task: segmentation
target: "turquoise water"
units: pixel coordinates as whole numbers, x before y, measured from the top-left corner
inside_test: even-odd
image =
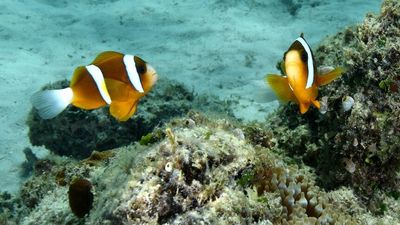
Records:
[[[31,95],[48,83],[70,78],[76,66],[89,64],[101,52],[110,50],[140,56],[152,65],[157,71],[160,80],[167,79],[183,83],[189,90],[199,94],[209,94],[233,103],[229,106],[235,117],[245,121],[263,121],[269,112],[277,108],[277,104],[275,96],[264,83],[265,73],[278,73],[276,63],[280,60],[290,44],[303,32],[310,46],[314,49],[324,37],[334,34],[348,26],[362,22],[368,12],[379,12],[381,0],[338,0],[326,1],[310,0],[228,1],[218,0],[196,1],[192,0],[174,1],[87,0],[83,1],[38,0],[1,0],[0,5],[0,91],[1,98],[0,109],[0,165],[3,172],[0,176],[0,190],[16,194],[22,183],[30,174],[22,169],[26,156],[22,151],[29,147],[37,157],[46,157],[49,153],[46,147],[32,146],[28,137],[29,128],[26,121],[32,106],[29,100]]]

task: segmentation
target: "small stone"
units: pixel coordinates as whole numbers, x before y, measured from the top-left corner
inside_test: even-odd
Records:
[[[169,163],[166,163],[165,167],[165,171],[170,172],[168,173],[172,172],[173,168],[173,164],[171,162],[167,162]]]
[[[354,148],[355,147],[358,146],[359,143],[358,142],[357,138],[354,138],[353,143]]]
[[[325,114],[328,110],[328,97],[325,96],[321,98],[320,104],[320,108],[319,110],[321,114]]]
[[[185,125],[190,128],[196,127],[194,126],[196,125],[195,121],[189,118],[189,120],[188,118],[185,122]]]
[[[356,166],[354,162],[350,159],[344,159],[345,164],[345,168],[349,173],[353,173],[355,172]]]
[[[342,105],[343,112],[344,110],[345,112],[350,110],[353,106],[355,101],[354,100],[353,98],[349,96],[346,96],[343,98]]]
[[[245,138],[244,134],[242,130],[238,128],[237,128],[233,130],[233,133],[235,137],[236,137],[240,140],[244,140]]]

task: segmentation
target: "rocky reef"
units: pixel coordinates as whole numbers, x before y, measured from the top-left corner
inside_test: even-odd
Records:
[[[10,224],[172,224],[362,224],[392,224],[400,221],[400,217],[392,218],[400,207],[392,204],[382,218],[373,216],[357,199],[352,190],[344,187],[335,191],[327,192],[317,186],[315,180],[316,176],[312,169],[289,158],[277,147],[276,138],[269,138],[271,147],[256,145],[249,138],[249,128],[225,119],[211,119],[195,112],[190,112],[186,117],[172,120],[163,127],[164,138],[155,143],[146,145],[134,144],[105,152],[95,152],[87,159],[76,161],[65,157],[53,156],[40,160],[35,168],[35,175],[22,187],[20,197],[14,201],[20,203],[16,209],[9,206],[14,213],[3,213],[2,217]],[[83,210],[71,205],[71,187],[76,185],[76,180],[83,180],[85,185],[90,187],[89,202],[84,203],[84,214],[76,214]],[[87,205],[92,207],[87,211]]]
[[[293,105],[282,106],[267,122],[268,128],[261,128],[267,136],[274,136],[277,140],[277,145],[294,158],[316,169],[319,184],[326,189],[335,189],[342,186],[351,186],[366,204],[370,204],[370,208],[377,213],[381,212],[382,191],[393,196],[399,196],[400,181],[399,177],[400,167],[400,22],[400,1],[387,0],[383,3],[380,15],[368,15],[363,23],[349,28],[323,41],[315,52],[317,64],[324,66],[342,66],[347,70],[341,78],[326,86],[320,88],[319,97],[324,105],[323,113],[315,109],[302,116],[298,112],[297,106]]]
[[[172,118],[184,115],[191,109],[197,109],[204,112],[213,113],[223,113],[233,116],[228,103],[208,96],[196,95],[181,84],[167,79],[160,79],[157,84],[149,94],[143,98],[139,104],[137,113],[127,122],[121,123],[114,119],[109,113],[107,107],[95,110],[83,110],[76,107],[70,106],[58,116],[49,120],[42,120],[34,108],[31,111],[27,123],[29,127],[29,137],[32,145],[37,146],[43,145],[52,152],[56,154],[69,156],[80,159],[84,158],[89,156],[93,150],[101,151],[127,145],[139,140],[144,136],[151,132],[156,128]],[[47,85],[42,89],[57,89],[67,87],[70,83],[66,80]]]

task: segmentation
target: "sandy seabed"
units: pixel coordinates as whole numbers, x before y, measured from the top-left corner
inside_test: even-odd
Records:
[[[275,65],[289,45],[302,31],[313,48],[325,35],[330,35],[347,26],[361,21],[367,12],[378,12],[381,0],[344,0],[328,1],[305,0],[294,16],[291,14],[284,0],[263,1],[259,0],[243,1],[213,0],[203,1],[187,0],[155,1],[109,0],[64,1],[56,0],[1,0],[0,5],[0,125],[0,162],[2,173],[0,177],[0,191],[16,192],[21,182],[20,166],[24,159],[22,150],[30,145],[27,135],[28,129],[25,123],[30,107],[29,99],[31,94],[47,83],[63,79],[69,79],[75,67],[90,63],[98,53],[107,50],[112,50],[141,56],[156,68],[161,78],[166,77],[182,82],[199,93],[210,93],[225,99],[237,100],[233,110],[237,117],[247,120],[263,120],[268,113],[276,107],[277,103],[263,81],[265,73],[277,73]],[[34,151],[39,155],[47,154],[43,148],[34,147]]]

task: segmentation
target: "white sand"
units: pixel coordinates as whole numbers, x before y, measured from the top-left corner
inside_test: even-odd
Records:
[[[30,146],[27,136],[28,131],[25,121],[31,106],[29,102],[30,95],[45,84],[65,78],[69,79],[72,72],[76,66],[90,63],[99,52],[106,50],[114,50],[141,56],[158,70],[160,77],[172,78],[183,82],[201,93],[211,93],[227,99],[235,99],[238,103],[235,107],[236,115],[247,120],[263,120],[269,110],[273,110],[277,104],[263,82],[264,74],[276,72],[275,65],[289,45],[303,31],[308,42],[313,46],[326,35],[330,35],[350,24],[361,21],[367,11],[379,11],[380,0],[348,0],[326,1],[315,7],[305,4],[294,17],[289,14],[285,6],[278,0],[254,0],[250,1],[220,0],[197,1],[193,0],[155,0],[144,1],[122,0],[117,1],[95,0],[80,1],[44,0],[1,0],[0,5],[0,97],[0,162],[1,168],[0,183],[1,191],[15,192],[20,185],[19,168],[24,159],[22,151],[25,147]]]

